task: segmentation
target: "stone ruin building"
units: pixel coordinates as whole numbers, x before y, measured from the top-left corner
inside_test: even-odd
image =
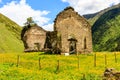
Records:
[[[40,27],[36,25],[33,26],[27,25],[27,28],[23,28],[21,35],[21,38],[24,44],[25,50],[24,50],[25,52],[34,51],[42,51],[49,52],[57,54],[68,53],[72,54],[73,53],[88,53],[92,52],[92,42],[91,27],[90,25],[85,18],[81,16],[76,12],[74,10],[72,7],[68,7],[63,10],[63,11],[59,13],[55,19],[54,24],[54,31],[50,32],[51,31],[46,31]]]
[[[22,40],[24,44],[25,49],[24,50],[25,52],[38,51],[42,51],[44,49],[44,45],[46,37],[46,31],[41,28],[42,27],[36,26],[34,26],[30,28],[25,32],[23,37]]]

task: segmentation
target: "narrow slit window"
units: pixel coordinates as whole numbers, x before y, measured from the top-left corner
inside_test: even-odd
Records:
[[[84,49],[87,49],[86,38],[84,38]]]

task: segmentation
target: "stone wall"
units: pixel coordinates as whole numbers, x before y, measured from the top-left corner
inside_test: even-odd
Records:
[[[76,45],[77,52],[81,53],[92,52],[92,42],[91,31],[91,27],[87,21],[86,19],[81,16],[76,12],[74,10],[72,7],[68,7],[58,14],[54,22],[55,22],[54,25],[54,31],[57,31],[61,36],[61,43],[62,47],[61,50],[63,53],[70,52],[70,41],[69,43],[68,38],[72,35],[74,36],[76,40],[77,40]]]
[[[26,52],[31,51],[42,51],[44,48],[46,37],[46,31],[41,28],[42,27],[36,26],[32,26],[34,27],[30,27],[25,33],[23,37],[23,41],[25,45],[26,43],[25,50]]]

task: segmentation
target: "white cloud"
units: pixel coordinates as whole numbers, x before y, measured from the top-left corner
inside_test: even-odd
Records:
[[[43,28],[48,31],[53,31],[53,27],[54,23],[52,23],[50,24],[44,25]]]
[[[50,12],[49,11],[45,11],[35,10],[30,7],[32,6],[29,6],[26,2],[26,0],[22,0],[19,2],[13,1],[9,3],[8,3],[2,7],[0,8],[0,12],[8,17],[20,25],[23,26],[23,25],[26,21],[26,18],[31,17],[33,17],[33,21],[34,19],[38,25],[43,26],[48,23],[48,22],[50,19],[44,16],[46,15]]]
[[[120,1],[120,0],[62,0],[63,2],[67,2],[71,5],[70,6],[74,7],[76,11],[77,11],[81,14],[85,14],[98,12],[99,11],[108,7],[112,4],[118,4]]]
[[[0,0],[1,3],[3,1],[1,0]]]

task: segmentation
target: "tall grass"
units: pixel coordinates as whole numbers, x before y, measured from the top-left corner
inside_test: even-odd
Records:
[[[75,55],[66,56],[62,55],[44,55],[40,53],[28,53],[14,54],[10,53],[6,54],[0,54],[0,79],[3,80],[86,80],[102,80],[102,76],[105,69],[105,67],[112,68],[116,68],[114,69],[120,70],[119,65],[120,67],[120,53],[117,53],[116,59],[117,57],[117,63],[115,63],[115,60],[114,53],[109,53],[105,52],[105,53],[96,53],[96,68],[94,65],[94,55],[95,53],[87,55],[82,55],[84,54],[77,56]],[[17,58],[18,54],[20,56],[19,60],[19,64],[17,68]],[[39,59],[40,57],[41,68],[40,70],[39,68]],[[106,60],[107,64],[105,66],[105,55],[106,53]],[[59,70],[57,70],[58,64],[58,59],[59,61]],[[78,58],[79,56],[79,69],[78,66]]]

